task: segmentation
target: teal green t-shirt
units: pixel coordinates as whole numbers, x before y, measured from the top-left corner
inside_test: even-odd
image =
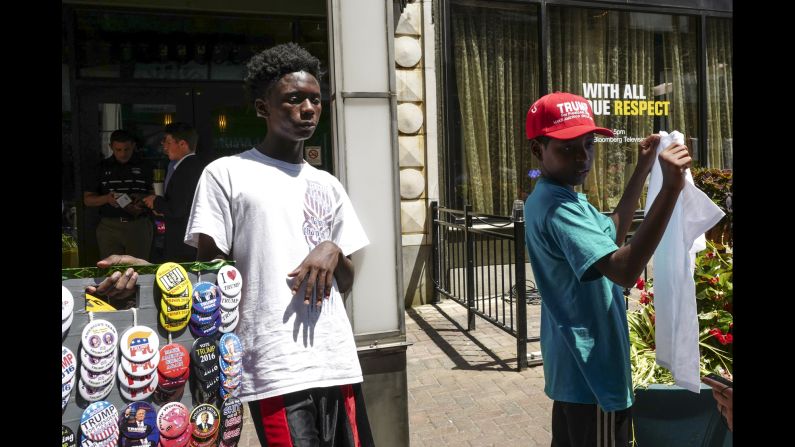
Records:
[[[605,411],[623,410],[631,406],[634,400],[629,359],[629,336],[622,288],[605,277],[593,266],[596,261],[618,249],[615,241],[616,231],[612,219],[602,214],[588,202],[585,195],[576,193],[542,176],[525,204],[525,238],[531,265],[542,300],[541,321],[541,346],[544,363],[545,393],[553,400],[572,403],[597,404]]]

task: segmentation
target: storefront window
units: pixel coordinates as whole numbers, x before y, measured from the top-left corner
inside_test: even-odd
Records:
[[[524,121],[528,106],[539,94],[538,31],[537,9],[533,7],[505,4],[476,7],[453,3],[451,7],[451,29],[458,107],[457,144],[451,145],[453,162],[447,175],[453,176],[450,202],[457,206],[469,203],[476,212],[507,215],[515,198],[525,198],[529,187],[527,172],[534,165],[524,133]]]
[[[733,156],[733,125],[732,56],[732,21],[728,19],[718,19],[708,18],[706,27],[707,39],[706,55],[707,59],[707,103],[709,144],[708,146],[706,167],[725,169],[731,169]]]
[[[598,137],[596,157],[592,171],[582,189],[594,206],[605,211],[612,210],[617,204],[637,161],[637,143],[653,132],[678,130],[685,135],[685,141],[694,156],[698,155],[698,132],[699,126],[697,81],[698,47],[697,21],[696,17],[549,6],[549,26],[550,45],[548,68],[549,91],[566,91],[584,96],[591,101],[598,125],[613,129],[615,138]]]

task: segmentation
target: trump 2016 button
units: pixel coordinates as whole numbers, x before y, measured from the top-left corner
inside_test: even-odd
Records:
[[[81,416],[80,425],[82,434],[92,441],[101,441],[110,437],[114,434],[118,434],[119,431],[117,423],[118,419],[118,412],[115,406],[109,402],[105,401],[99,401],[91,404],[85,409]]]

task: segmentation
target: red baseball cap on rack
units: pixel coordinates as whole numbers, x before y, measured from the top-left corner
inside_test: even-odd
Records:
[[[544,136],[565,140],[576,138],[590,132],[594,132],[608,136],[614,136],[613,132],[607,128],[597,127],[594,122],[592,109],[589,101],[580,96],[563,92],[555,92],[542,97],[532,104],[527,114],[526,123],[526,134],[528,139]]]

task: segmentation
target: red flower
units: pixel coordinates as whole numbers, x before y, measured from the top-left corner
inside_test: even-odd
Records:
[[[713,252],[708,252],[706,255],[707,258],[710,259],[714,258],[715,257],[715,253]]]
[[[733,338],[732,334],[726,334],[724,338],[724,343],[722,344],[728,344],[733,342]]]
[[[709,279],[709,284],[714,286],[714,285],[718,284],[719,280],[719,278],[720,277],[716,276]]]
[[[636,288],[643,290],[645,285],[645,282],[640,276],[636,282]]]
[[[719,329],[715,328],[714,328],[709,331],[709,333],[712,335],[717,337],[718,336],[722,336],[722,333]]]
[[[654,293],[653,292],[649,292],[649,296],[650,300],[653,300],[654,296]]]

